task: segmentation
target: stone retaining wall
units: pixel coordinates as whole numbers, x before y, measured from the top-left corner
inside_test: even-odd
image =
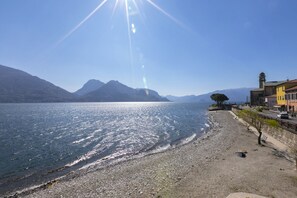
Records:
[[[297,135],[291,132],[281,128],[274,128],[266,125],[263,129],[263,131],[275,138],[286,145],[291,148],[293,148],[297,149]]]
[[[284,129],[280,127],[276,128],[269,126],[265,125],[263,129],[263,132],[265,132],[281,142],[286,145],[290,148],[292,148],[297,149],[297,134],[294,133]],[[233,108],[232,107],[232,112],[236,114],[237,116],[240,109],[234,108]]]

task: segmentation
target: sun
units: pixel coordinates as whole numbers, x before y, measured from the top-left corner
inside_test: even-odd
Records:
[[[93,10],[83,19],[74,27],[59,40],[55,43],[54,47],[56,47],[59,45],[68,38],[75,32],[83,25],[93,16],[103,8],[105,4],[109,3],[113,3],[114,5],[112,11],[111,9],[112,17],[116,11],[119,10],[120,7],[123,8],[126,16],[127,27],[128,31],[128,36],[131,37],[131,32],[135,33],[136,29],[132,27],[130,23],[131,9],[132,4],[133,4],[133,8],[135,8],[137,13],[140,13],[139,2],[141,2],[141,5],[144,5],[143,1],[144,2],[151,6],[177,24],[181,27],[185,27],[184,26],[181,22],[171,15],[158,5],[155,1],[151,0],[102,0],[94,10]]]
[[[129,42],[130,65],[132,73],[132,76],[134,76],[134,63],[132,49],[132,35],[136,33],[137,29],[135,24],[130,22],[130,18],[135,15],[142,17],[141,7],[146,6],[150,6],[172,21],[179,26],[183,28],[187,29],[181,22],[171,15],[157,4],[155,0],[101,0],[96,7],[74,27],[57,41],[48,51],[52,51],[67,39],[71,36],[93,16],[102,9],[103,9],[105,5],[109,3],[111,6],[111,17],[113,17],[116,12],[121,12],[125,13],[125,18],[127,26],[127,35]],[[145,76],[143,76],[143,82],[145,87],[147,88],[147,81]]]

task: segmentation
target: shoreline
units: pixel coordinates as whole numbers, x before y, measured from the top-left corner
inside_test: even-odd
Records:
[[[209,113],[214,119],[214,126],[210,131],[203,136],[185,145],[159,153],[148,155],[144,157],[127,161],[88,173],[80,175],[71,179],[63,180],[50,184],[42,190],[38,190],[27,195],[23,194],[18,196],[31,197],[58,197],[62,196],[67,197],[125,197],[227,197],[230,193],[239,192],[255,193],[263,196],[272,197],[293,197],[297,196],[297,191],[296,187],[297,181],[296,173],[294,163],[287,160],[268,142],[265,147],[258,146],[256,137],[252,132],[247,132],[245,127],[240,123],[227,111]],[[236,153],[240,151],[247,152],[247,158],[240,158]]]
[[[162,148],[166,146],[158,147],[142,152],[137,153],[128,155],[117,159],[117,158],[113,159],[106,157],[87,164],[79,166],[77,169],[72,169],[75,167],[69,167],[65,166],[55,169],[51,171],[59,176],[51,177],[52,179],[39,182],[26,186],[21,186],[16,189],[12,191],[7,192],[1,196],[8,197],[16,197],[29,195],[33,193],[47,188],[58,182],[66,182],[73,179],[83,176],[83,175],[91,173],[116,166],[135,160],[140,160],[143,158],[153,155],[155,155],[179,148],[196,141],[201,138],[207,135],[211,131],[214,124],[213,118],[207,113],[205,114],[206,118],[205,126],[200,133],[194,133],[193,135],[186,138],[182,138],[170,143],[168,148]],[[68,167],[70,170],[65,174],[60,174],[59,172],[60,170],[65,171]]]

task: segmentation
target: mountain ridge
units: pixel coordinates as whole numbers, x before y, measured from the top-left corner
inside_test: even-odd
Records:
[[[118,102],[125,101],[123,102],[134,101],[170,101],[166,98],[161,97],[156,91],[155,91],[147,89],[134,89],[123,84],[118,81],[112,80],[111,80],[98,89],[89,93],[82,97],[83,102],[84,101],[99,102]]]
[[[105,84],[98,80],[92,79],[85,83],[82,88],[73,93],[71,93],[47,81],[20,70],[5,66],[0,65],[0,103],[22,103],[57,102],[133,102],[138,102],[169,101],[168,99],[160,96],[156,91],[145,89],[134,89],[114,80],[112,80]]]
[[[106,83],[104,83],[99,80],[93,79],[91,79],[87,81],[81,88],[74,92],[74,94],[79,95],[77,96],[82,96],[87,94],[98,89],[104,85]]]
[[[76,100],[73,94],[47,81],[20,70],[1,65],[0,66],[0,102],[16,102],[20,103],[21,102],[62,102],[66,100],[70,102]]]
[[[218,90],[203,94],[197,95],[176,96],[170,95],[168,95],[165,97],[174,102],[205,102],[210,103],[208,102],[213,102],[210,97],[211,95],[212,94],[217,93],[221,93],[226,95],[229,99],[228,103],[229,102],[234,102],[238,103],[242,102],[246,102],[248,96],[249,99],[250,94],[250,90],[255,89],[253,88],[231,88],[233,89],[228,89]]]

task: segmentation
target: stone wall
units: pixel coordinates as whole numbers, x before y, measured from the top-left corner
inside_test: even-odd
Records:
[[[288,146],[288,147],[297,149],[297,135],[291,132],[281,128],[280,127],[278,128],[271,127],[266,125],[263,129],[263,131],[270,135],[281,142]]]
[[[269,126],[265,125],[263,129],[263,132],[265,132],[281,142],[286,145],[290,148],[292,148],[297,149],[297,134],[294,133],[284,129],[285,128],[280,127],[276,128]],[[238,115],[239,111],[241,111],[240,109],[236,108],[232,108],[232,112]]]

